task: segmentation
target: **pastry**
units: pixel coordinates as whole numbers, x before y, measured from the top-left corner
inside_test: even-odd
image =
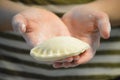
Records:
[[[30,55],[36,59],[40,61],[54,61],[63,59],[68,57],[77,55],[82,53],[89,48],[89,45],[86,43],[76,38],[72,37],[64,36],[60,36],[62,37],[55,37],[47,40],[37,46],[32,49],[31,50]]]

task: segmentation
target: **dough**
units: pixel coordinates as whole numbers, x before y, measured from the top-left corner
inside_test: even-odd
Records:
[[[55,37],[45,41],[32,49],[31,50],[30,55],[34,57],[36,59],[40,61],[54,61],[66,58],[68,57],[77,55],[82,53],[87,49],[89,48],[89,45],[86,43],[76,38],[70,37],[60,36],[62,37]]]

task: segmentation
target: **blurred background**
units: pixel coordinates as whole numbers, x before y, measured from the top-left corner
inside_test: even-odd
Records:
[[[95,56],[91,61],[86,64],[80,65],[76,67],[72,68],[65,69],[65,68],[58,69],[54,69],[51,65],[44,64],[37,61],[32,58],[29,54],[30,50],[29,46],[25,43],[25,41],[22,36],[18,33],[12,32],[13,31],[7,32],[0,32],[0,80],[120,80],[120,33],[120,27],[115,27],[112,29],[111,36],[108,40],[101,39],[101,45],[97,52]],[[94,0],[11,0],[17,3],[20,3],[31,6],[35,6],[39,7],[40,6],[44,7],[49,10],[53,11],[55,13],[60,17],[67,11],[74,6],[81,4],[87,3],[92,1]]]

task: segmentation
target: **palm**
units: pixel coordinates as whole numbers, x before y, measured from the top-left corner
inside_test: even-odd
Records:
[[[98,29],[96,20],[96,16],[93,16],[93,15],[89,13],[89,15],[86,11],[84,12],[81,13],[81,12],[67,14],[63,16],[63,20],[66,25],[67,26],[69,31],[70,31],[71,35],[86,42],[90,45],[92,50],[89,50],[94,52],[90,52],[88,53],[93,53],[91,54],[95,53],[96,49],[98,46],[100,42],[100,34]]]
[[[62,36],[69,35],[68,29],[66,27],[59,18],[52,13],[44,10],[35,9],[31,9],[20,13],[14,17],[13,22],[13,26],[15,29],[17,25],[19,28],[17,28],[17,29],[21,28],[20,29],[22,32],[23,37],[26,39],[27,43],[32,45],[33,46],[37,45],[43,41],[49,38],[62,35]],[[18,25],[18,23],[21,24],[25,24],[25,28],[22,29],[21,26],[23,25]]]
[[[83,7],[77,7],[73,9],[69,12],[64,15],[62,19],[63,21],[66,25],[71,35],[72,36],[82,40],[86,42],[91,46],[90,49],[86,50],[83,54],[67,58],[66,59],[55,62],[54,66],[57,68],[62,67],[71,67],[88,62],[94,55],[100,43],[100,36],[104,37],[102,38],[108,38],[109,36],[110,28],[109,24],[110,25],[108,17],[105,13],[98,11],[91,10],[87,8]]]

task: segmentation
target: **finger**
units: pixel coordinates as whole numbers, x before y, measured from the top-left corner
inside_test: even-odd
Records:
[[[86,63],[93,58],[94,54],[92,50],[90,49],[88,50],[83,53],[79,55],[79,60],[74,61],[73,65],[74,63],[74,66],[78,66],[77,65]]]
[[[74,67],[78,65],[77,63],[76,65],[76,60],[77,62],[80,58],[80,56],[78,55],[74,56],[73,55],[73,60],[70,62],[65,62],[63,63],[63,67],[67,68],[70,67]]]
[[[58,68],[63,67],[63,63],[61,62],[55,62],[53,65],[54,68]]]
[[[26,31],[26,27],[25,20],[23,16],[19,14],[19,15],[14,16],[12,22],[12,24],[14,31],[22,33],[25,33]]]
[[[105,14],[100,14],[102,15],[98,16],[98,22],[97,22],[100,33],[101,36],[105,39],[109,38],[110,36],[111,26],[108,16]]]
[[[62,60],[61,62],[55,62],[53,65],[54,68],[59,68],[63,67],[67,68],[71,66],[72,65],[72,61],[70,61],[66,60],[68,61],[64,60],[66,61]],[[69,57],[69,59],[70,59],[70,58]],[[72,58],[72,60],[73,60],[73,59]],[[64,62],[63,63],[63,61],[64,61]]]
[[[75,55],[77,56],[73,56],[73,61],[75,61],[79,60],[80,56],[79,58],[79,55]]]
[[[75,55],[77,56],[73,56],[73,61],[71,63],[70,62],[68,66],[66,65],[68,67],[74,67],[78,65],[78,63],[75,63],[80,59],[80,55]],[[66,62],[66,64],[67,64],[67,63]]]
[[[58,62],[72,62],[73,61],[73,57],[69,57],[61,60],[55,61]]]
[[[59,68],[63,67],[66,68],[76,66],[71,62],[56,62],[58,63],[54,63],[53,66],[55,68]]]
[[[72,66],[72,62],[64,62],[62,65],[62,67],[67,68]]]
[[[68,57],[68,58],[61,60],[56,61],[53,65],[54,68],[58,68],[65,67],[66,68],[70,67],[71,64],[72,66],[71,62],[73,61],[73,57]]]

